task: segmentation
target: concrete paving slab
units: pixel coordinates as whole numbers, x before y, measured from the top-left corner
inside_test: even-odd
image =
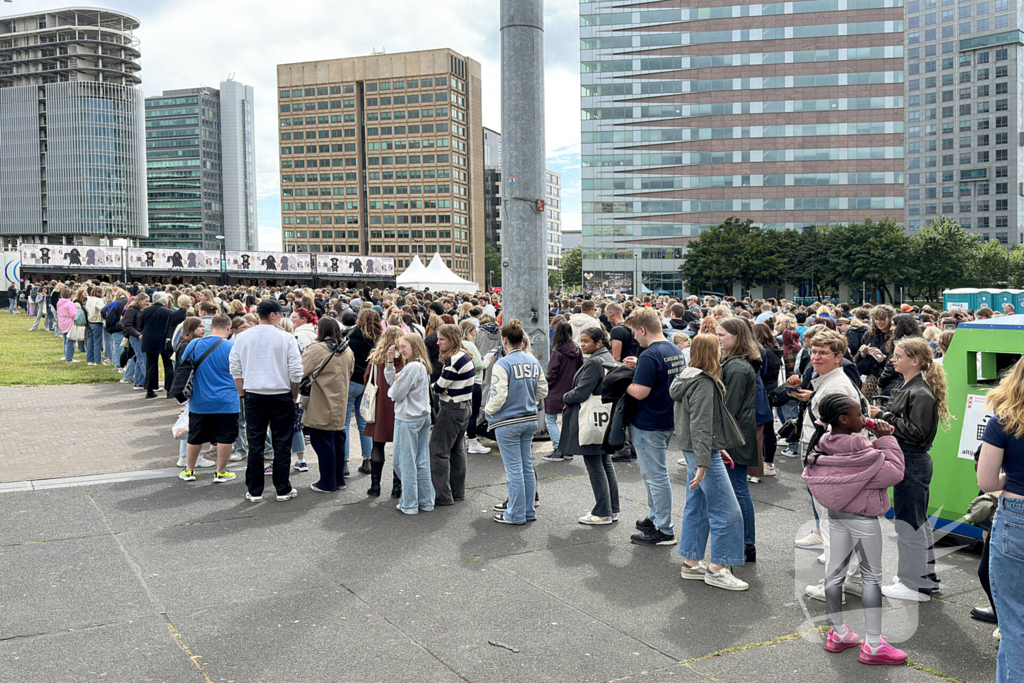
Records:
[[[324,588],[300,593],[270,595],[241,603],[215,606],[198,613],[172,618],[173,623],[212,681],[245,681],[249,683],[278,683],[282,681],[428,681],[441,683],[463,680],[433,654],[417,643],[406,633],[412,624],[391,622],[341,588]]]
[[[63,683],[92,683],[99,680],[115,683],[164,683],[171,680],[177,683],[202,682],[207,680],[174,638],[165,621],[156,614],[139,616],[129,621],[90,628],[0,641],[0,658],[4,663],[0,670],[0,682],[59,681]]]
[[[3,568],[0,598],[0,639],[84,628],[126,620],[153,612],[152,604],[115,540],[108,536],[63,540],[0,548],[0,564]]]
[[[10,493],[1,499],[5,510],[3,527],[0,531],[0,546],[15,545],[98,535],[108,533],[102,521],[102,516],[90,499],[87,491],[81,487],[43,491]]]
[[[350,590],[390,621],[416,629],[418,642],[471,681],[571,680],[586,681],[610,680],[673,664],[673,660],[617,628],[590,616],[486,561],[391,575],[387,586],[373,579],[350,585]],[[519,652],[489,643],[493,642],[509,646]]]

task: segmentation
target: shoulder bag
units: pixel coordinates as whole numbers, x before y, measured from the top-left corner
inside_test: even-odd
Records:
[[[170,394],[180,404],[189,400],[193,390],[193,384],[195,373],[200,365],[225,339],[220,338],[197,359],[195,359],[195,346],[190,357],[180,360],[174,371]]]
[[[602,394],[599,389],[597,393],[592,393],[580,406],[578,416],[578,438],[580,446],[599,445],[603,443],[606,430],[610,422],[612,404],[603,402]],[[604,372],[603,366],[601,370],[603,376]]]
[[[376,401],[378,389],[377,378],[378,367],[375,363],[371,368],[369,377],[369,381],[366,385],[361,398],[360,413],[366,423],[371,423],[375,422],[376,414]]]
[[[336,355],[340,356],[348,348],[349,340],[347,336],[342,338],[317,371],[308,376],[301,381],[299,387],[299,405],[304,411],[308,406],[312,385],[326,368],[328,364]]]

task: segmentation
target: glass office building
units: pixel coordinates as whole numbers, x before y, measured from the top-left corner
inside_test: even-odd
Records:
[[[906,225],[911,232],[942,216],[958,222],[980,238],[1011,246],[1022,242],[1021,172],[1020,146],[1023,142],[1018,98],[1022,35],[1021,4],[1008,5],[1008,0],[912,0],[906,3],[906,154],[907,192]]]
[[[683,293],[678,271],[688,242],[706,228],[734,216],[774,229],[813,229],[871,218],[904,220],[904,10],[902,0],[830,0],[730,5],[727,0],[706,0],[684,8],[657,3],[650,9],[613,0],[581,1],[582,161],[583,264],[591,290]]]

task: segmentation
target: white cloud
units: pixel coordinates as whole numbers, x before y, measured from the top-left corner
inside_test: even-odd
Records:
[[[142,54],[142,89],[149,97],[165,90],[205,85],[215,87],[230,75],[255,89],[257,180],[261,233],[280,225],[276,64],[371,54],[373,48],[391,53],[449,47],[481,63],[483,83],[483,125],[500,131],[501,117],[499,6],[498,0],[450,0],[440,3],[423,3],[410,0],[376,0],[369,5],[355,0],[306,0],[295,4],[276,0],[106,0],[103,5],[137,16],[143,24],[137,33]],[[546,0],[545,5],[545,88],[547,153],[556,167],[571,168],[579,163],[580,117],[578,0]],[[20,0],[14,11],[21,13],[54,7],[54,0]],[[566,205],[562,220],[579,211],[578,201],[574,208]]]

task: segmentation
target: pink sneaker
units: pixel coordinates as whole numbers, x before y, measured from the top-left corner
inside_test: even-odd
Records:
[[[865,641],[862,646],[858,659],[860,662],[871,665],[901,665],[905,663],[907,656],[905,652],[890,645],[883,637],[879,646],[874,649]]]
[[[825,649],[830,652],[837,653],[853,647],[857,647],[860,643],[859,636],[848,627],[846,627],[845,634],[841,636],[833,629],[829,630],[825,644]]]

